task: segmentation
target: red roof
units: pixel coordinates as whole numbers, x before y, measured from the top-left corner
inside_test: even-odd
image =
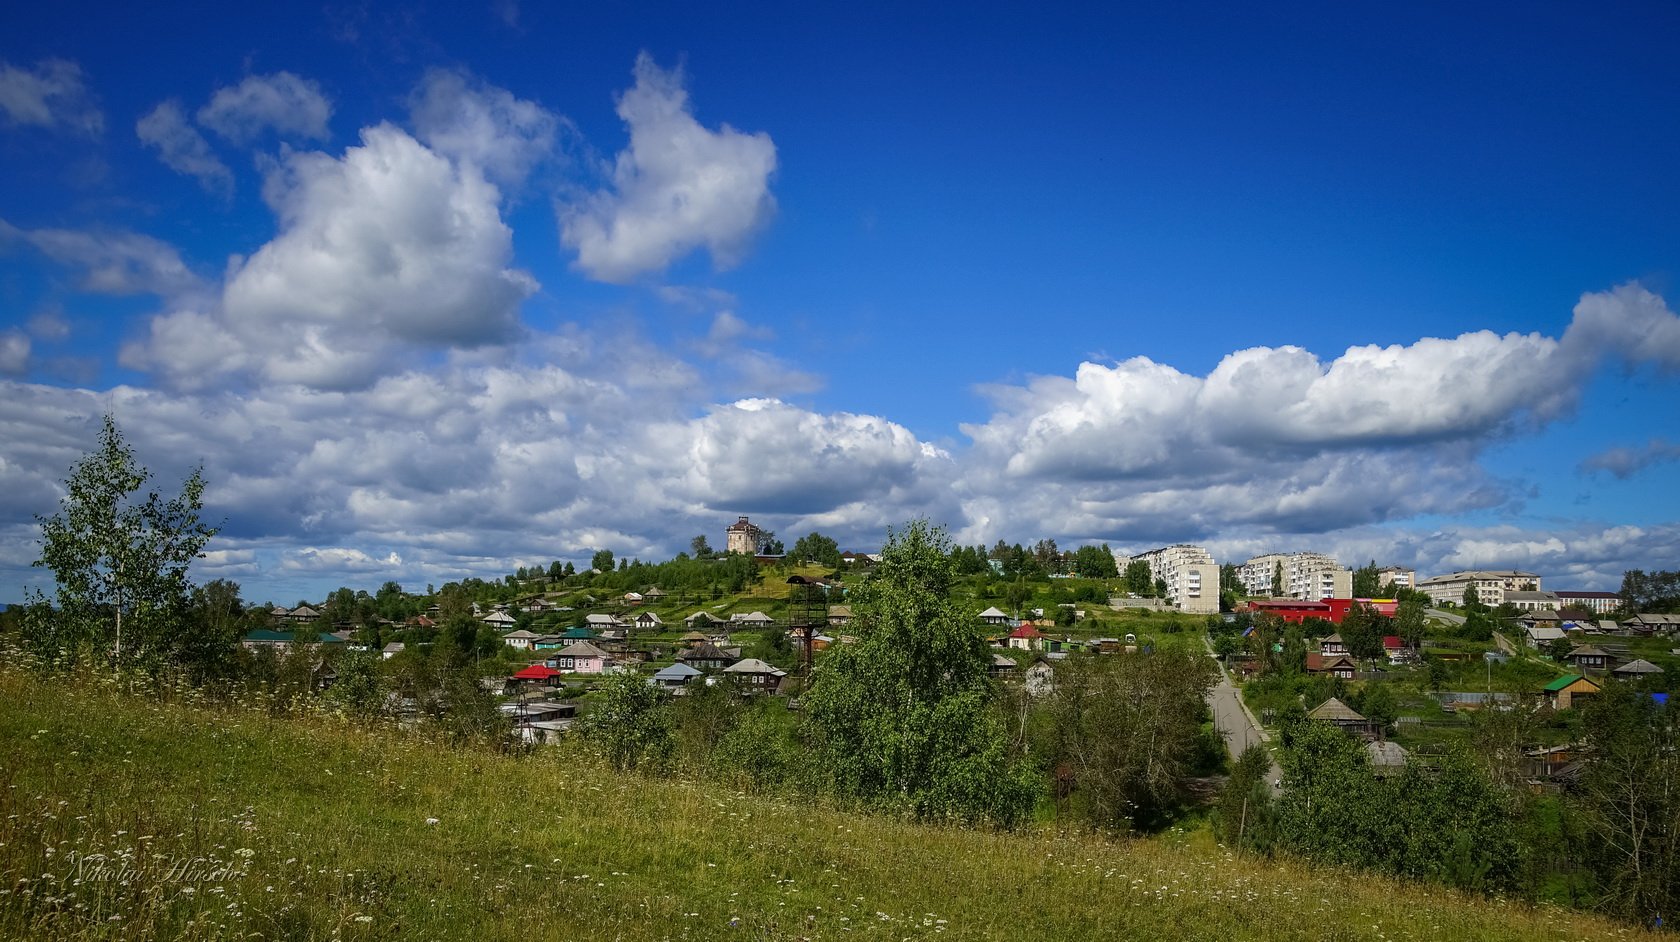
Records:
[[[559,675],[560,671],[539,663],[530,665],[512,675],[513,679],[522,680],[545,680]]]
[[[1017,638],[1030,639],[1043,637],[1042,633],[1036,630],[1031,623],[1024,623],[1009,634],[1009,638]]]
[[[1403,644],[1401,640],[1398,636],[1390,635],[1382,638],[1382,644],[1385,650],[1394,650],[1402,648]]]

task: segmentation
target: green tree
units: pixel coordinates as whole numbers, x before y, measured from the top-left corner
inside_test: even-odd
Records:
[[[1274,598],[1283,596],[1284,592],[1283,569],[1281,561],[1277,561],[1274,565],[1274,570],[1272,578],[1271,593]]]
[[[1074,554],[1073,572],[1077,575],[1095,579],[1117,578],[1119,574],[1115,558],[1108,546],[1105,544],[1101,546],[1089,545],[1081,547]]]
[[[1150,832],[1165,826],[1188,800],[1185,783],[1198,756],[1206,696],[1217,671],[1204,655],[1162,652],[1147,656],[1096,658],[1062,661],[1057,668],[1055,694],[1050,706],[1053,741],[1050,748],[1055,762],[1072,770],[1081,800],[1092,819],[1104,827],[1127,825]]]
[[[804,561],[816,562],[834,569],[842,564],[837,542],[815,531],[797,540],[790,555],[795,562]]]
[[[152,664],[222,653],[208,650],[188,615],[192,587],[187,570],[216,531],[200,518],[204,480],[199,468],[184,481],[179,496],[166,500],[155,490],[140,496],[152,474],[139,464],[112,417],[106,415],[96,449],[71,468],[58,514],[38,518],[42,533],[42,553],[34,565],[51,569],[57,582],[56,612],[39,593],[33,593],[27,640],[37,652],[52,659],[74,658],[86,651],[100,651],[118,659]]]
[[[949,544],[944,532],[919,519],[889,535],[880,561],[865,581],[851,593],[856,644],[835,646],[817,664],[805,702],[809,730],[834,789],[841,795],[868,803],[899,808],[926,818],[989,819],[1008,825],[1020,820],[1032,807],[1037,781],[1027,764],[1010,754],[1001,715],[992,709],[994,692],[987,675],[990,657],[979,629],[950,598]]]
[[[1423,641],[1426,629],[1426,600],[1412,595],[1398,602],[1394,624],[1395,631],[1405,646],[1414,650],[1420,647]]]
[[[1354,598],[1377,598],[1381,590],[1379,571],[1373,559],[1368,565],[1357,569],[1353,571],[1351,593]]]
[[[1143,560],[1131,560],[1125,568],[1123,577],[1125,590],[1132,595],[1141,597],[1149,594],[1153,585],[1153,578],[1149,564]]]
[[[710,546],[707,537],[703,534],[695,536],[691,541],[690,545],[692,554],[695,558],[700,559],[706,558],[711,556],[713,552]]]
[[[603,573],[612,572],[614,565],[614,555],[610,550],[602,549],[595,552],[591,558],[591,568]]]
[[[1213,814],[1213,823],[1216,836],[1226,846],[1265,854],[1271,850],[1276,826],[1275,800],[1266,778],[1273,759],[1265,746],[1254,742],[1234,762]]]
[[[611,675],[599,686],[591,700],[591,707],[579,726],[585,740],[593,744],[615,769],[628,770],[639,768],[656,771],[662,768],[670,757],[675,741],[670,707],[664,695],[635,672],[619,672]]]
[[[1467,608],[1475,607],[1481,605],[1481,601],[1479,591],[1474,583],[1467,584],[1462,596],[1463,605]]]
[[[1650,696],[1613,682],[1581,712],[1588,757],[1581,779],[1579,804],[1592,840],[1589,846],[1607,908],[1644,923],[1662,915],[1672,920],[1680,910],[1680,710],[1672,703],[1660,708]]]

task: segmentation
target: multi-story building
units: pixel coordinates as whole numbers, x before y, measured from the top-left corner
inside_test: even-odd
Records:
[[[1281,597],[1311,600],[1351,597],[1352,591],[1352,572],[1338,564],[1334,557],[1322,553],[1297,552],[1284,554],[1269,554],[1253,557],[1239,568],[1239,577],[1248,595],[1270,597],[1276,595],[1273,588],[1281,588]]]
[[[1540,578],[1537,574],[1513,570],[1469,570],[1433,577],[1419,581],[1418,589],[1426,593],[1434,603],[1461,603],[1467,587],[1475,586],[1480,603],[1492,606],[1502,604],[1510,592],[1542,592]]]
[[[1184,612],[1211,614],[1220,610],[1220,571],[1212,556],[1202,547],[1185,544],[1179,544],[1148,551],[1139,555],[1122,559],[1117,555],[1117,563],[1122,571],[1130,562],[1143,561],[1149,565],[1152,578],[1166,583],[1168,599]]]
[[[751,524],[747,516],[740,516],[737,522],[726,527],[726,552],[756,556],[763,541],[763,531],[755,525]]]
[[[1561,602],[1557,593],[1532,591],[1506,591],[1502,600],[1520,611],[1555,611],[1562,607]]]
[[[1378,572],[1378,582],[1379,588],[1384,588],[1391,584],[1399,588],[1416,589],[1417,583],[1415,570],[1395,566],[1383,567]]]
[[[1621,607],[1622,601],[1619,594],[1611,592],[1559,591],[1554,592],[1563,608],[1585,609],[1596,614],[1608,614]]]

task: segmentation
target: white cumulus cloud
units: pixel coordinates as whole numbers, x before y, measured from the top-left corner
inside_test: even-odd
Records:
[[[288,71],[281,71],[273,74],[249,76],[237,85],[218,89],[196,116],[199,123],[235,143],[244,144],[253,141],[267,129],[272,129],[282,137],[292,139],[327,140],[330,136],[328,125],[333,110],[332,105],[317,82],[300,77]]]
[[[435,69],[428,71],[411,97],[410,106],[417,136],[433,150],[481,169],[487,177],[505,186],[518,187],[536,165],[554,155],[560,129],[571,129],[564,119],[533,101],[516,98],[510,91],[490,85],[465,72]]]
[[[38,62],[32,70],[0,62],[0,115],[4,115],[5,123],[16,126],[32,126],[51,129],[61,128],[93,136],[103,133],[104,117],[84,84],[82,71],[78,63],[50,58]]]
[[[214,153],[203,135],[188,122],[179,101],[169,100],[161,103],[136,122],[136,131],[139,138],[147,146],[157,151],[159,159],[167,166],[180,173],[195,177],[206,190],[224,196],[231,195],[234,183],[231,171]]]
[[[734,264],[750,239],[771,217],[775,204],[768,185],[777,161],[775,147],[767,133],[745,134],[725,125],[713,132],[694,119],[680,72],[662,70],[644,52],[634,65],[635,85],[619,99],[617,112],[630,130],[630,144],[615,160],[611,187],[560,209],[562,241],[577,253],[577,268],[598,280],[621,283],[661,269],[696,248],[705,247],[719,266]]]

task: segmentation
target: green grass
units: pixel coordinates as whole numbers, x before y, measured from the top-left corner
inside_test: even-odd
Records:
[[[749,796],[706,783],[621,776],[561,748],[518,757],[449,748],[415,734],[359,729],[331,717],[273,718],[254,708],[200,702],[187,693],[166,702],[118,694],[108,682],[46,683],[0,670],[0,937],[38,939],[648,939],[943,938],[982,939],[1600,939],[1634,930],[1588,916],[1464,896],[1446,890],[1231,856],[1198,833],[1120,842],[1083,834],[1000,834],[855,814],[811,802]],[[197,859],[197,880],[171,879],[169,867]]]

